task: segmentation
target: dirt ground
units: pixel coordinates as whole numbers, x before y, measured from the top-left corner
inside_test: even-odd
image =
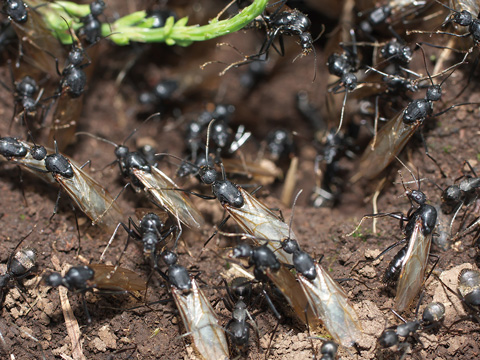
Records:
[[[383,350],[376,343],[385,327],[401,323],[390,310],[393,305],[392,291],[380,281],[395,250],[385,255],[383,260],[360,265],[351,273],[352,268],[357,261],[372,257],[402,237],[398,221],[390,218],[378,218],[374,234],[371,220],[366,221],[354,236],[347,236],[356,226],[363,215],[375,212],[407,212],[410,206],[398,173],[400,168],[406,182],[412,177],[398,162],[388,170],[386,181],[377,198],[377,210],[372,209],[372,195],[381,179],[349,183],[368,138],[368,131],[362,127],[355,158],[340,160],[345,185],[334,208],[313,208],[310,199],[315,182],[314,161],[317,152],[312,127],[295,109],[295,96],[300,91],[306,92],[317,110],[324,109],[329,76],[325,65],[327,35],[315,43],[316,53],[293,60],[301,52],[295,38],[286,37],[286,56],[281,57],[271,50],[266,75],[253,90],[242,87],[240,77],[248,68],[233,69],[222,77],[217,76],[224,66],[215,63],[200,71],[199,65],[212,60],[235,61],[240,56],[229,47],[215,47],[216,42],[228,42],[246,53],[254,53],[262,41],[261,32],[245,31],[217,40],[195,44],[188,48],[138,45],[118,48],[104,40],[97,44],[94,73],[90,76],[78,128],[121,144],[134,128],[140,129],[127,144],[132,148],[150,142],[158,151],[185,156],[184,127],[211,103],[229,103],[236,107],[232,126],[243,124],[255,137],[240,152],[248,158],[257,157],[268,130],[282,127],[293,132],[299,162],[294,193],[304,189],[296,205],[292,225],[301,246],[317,259],[323,256],[322,264],[335,279],[354,278],[341,283],[362,322],[363,334],[355,348],[339,348],[339,359],[397,359],[406,353],[409,359],[473,359],[479,356],[479,325],[468,319],[447,329],[456,320],[465,315],[465,310],[457,298],[445,290],[433,275],[427,280],[419,314],[431,300],[442,301],[447,309],[445,325],[433,331],[422,331],[399,347]],[[65,194],[61,198],[58,214],[50,221],[59,189],[23,171],[20,182],[18,167],[4,162],[0,167],[0,263],[5,264],[17,243],[35,225],[35,230],[23,245],[35,248],[38,253],[38,273],[24,281],[27,292],[22,294],[15,288],[9,289],[0,320],[0,331],[4,341],[0,347],[0,358],[33,359],[75,358],[98,359],[195,359],[191,344],[172,301],[151,304],[171,297],[162,279],[155,274],[149,280],[147,298],[141,301],[130,296],[86,293],[87,305],[94,322],[87,324],[80,294],[67,293],[81,332],[80,344],[73,342],[68,332],[59,298],[59,291],[39,284],[42,272],[73,265],[97,263],[110,236],[90,224],[89,218],[77,210],[81,236],[81,248],[79,253],[74,213]],[[462,164],[467,159],[478,172],[480,157],[478,104],[455,109],[429,122],[425,134],[430,151],[447,176],[443,177],[433,162],[425,156],[421,141],[413,137],[401,154],[402,160],[422,179],[421,186],[431,205],[440,205],[441,191],[462,175]],[[220,282],[227,271],[226,250],[235,242],[220,236],[202,252],[203,244],[224,215],[217,201],[192,198],[209,223],[202,232],[186,230],[178,250],[181,265],[198,272],[206,295],[213,303],[226,294]],[[293,316],[282,300],[274,297],[275,303],[285,316],[279,325],[270,349],[269,359],[293,359],[319,357],[320,339],[310,339],[307,331]],[[115,159],[112,145],[81,136],[64,153],[80,164],[92,160],[88,172],[114,195],[125,185],[116,166],[105,167]],[[475,268],[476,251],[472,246],[472,236],[468,235],[442,249],[434,242],[431,252],[440,258],[434,272],[454,289],[461,268]],[[183,77],[187,90],[157,118],[145,123],[141,121],[159,109],[139,105],[137,95],[167,76]],[[260,339],[253,332],[245,358],[264,359],[277,320],[263,301],[254,311]],[[469,64],[463,66],[444,83],[443,102],[434,105],[437,112],[452,104],[478,100],[479,84],[475,77],[461,97],[455,98],[465,83],[471,69]],[[191,14],[191,23],[204,23],[223,7],[218,2],[196,1],[176,9],[180,15]],[[12,94],[0,87],[3,105],[0,109],[0,135],[25,138],[25,131],[17,123],[8,131],[13,107]],[[279,200],[285,182],[277,181],[262,188],[256,195],[270,207],[281,209],[285,219],[290,219],[291,209]],[[132,241],[120,264],[146,278],[152,273],[139,247]],[[134,216],[136,207],[153,207],[144,195],[127,188],[117,201],[127,214]],[[326,23],[326,34],[331,33],[336,23],[303,3],[297,4],[307,9],[313,24],[311,31],[314,38],[321,32],[321,24]],[[106,13],[109,18],[142,8],[149,4],[129,2],[128,9],[118,1],[109,1]],[[121,230],[106,254],[106,263],[114,263],[123,250],[127,235]],[[346,120],[360,122],[363,116],[358,112],[354,92],[347,105]],[[208,194],[210,189],[191,179],[175,179],[181,187]],[[173,178],[176,170],[176,160],[162,160],[158,166]],[[220,301],[215,307],[221,324],[227,325],[229,312]],[[425,74],[421,52],[415,52],[415,70]],[[8,65],[3,62],[2,80],[10,85]],[[401,314],[408,320],[415,319],[415,306]],[[337,126],[338,113],[324,119],[332,126]],[[477,203],[469,207],[469,222],[478,212]],[[115,79],[122,70],[127,72],[119,86]],[[278,164],[285,173],[288,169],[288,160]],[[238,231],[230,219],[227,231]],[[459,61],[461,57],[453,55],[447,64]],[[440,49],[428,49],[428,53],[439,55]],[[431,70],[434,66],[429,55],[427,62]],[[415,97],[425,96],[421,89]],[[450,222],[448,214],[442,223]],[[454,230],[461,225],[457,219]],[[316,65],[316,80],[312,81]],[[232,349],[232,359],[238,353]]]

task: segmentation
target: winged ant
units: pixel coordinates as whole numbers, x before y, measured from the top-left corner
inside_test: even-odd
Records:
[[[219,359],[225,359],[229,357],[227,341],[223,330],[209,301],[197,283],[196,279],[188,274],[187,269],[177,263],[178,256],[174,251],[167,250],[162,253],[162,257],[165,263],[168,267],[167,275],[158,268],[156,270],[170,286],[170,291],[181,316],[184,325],[187,331],[186,335],[192,336],[194,346],[203,358],[212,360]]]
[[[36,269],[37,251],[33,248],[25,247],[18,250],[23,241],[30,236],[33,231],[33,229],[20,239],[8,258],[5,274],[0,275],[0,307],[2,307],[8,290],[11,286],[11,282],[15,282],[15,286],[21,290],[25,289],[23,285],[22,280],[33,273]]]
[[[57,272],[44,273],[42,281],[45,285],[53,287],[64,286],[69,290],[81,293],[84,310],[88,323],[92,323],[92,319],[86,305],[85,296],[85,292],[90,291],[97,290],[101,293],[110,294],[121,294],[137,292],[141,292],[146,290],[146,281],[134,272],[129,269],[102,264],[91,264],[87,265],[70,267],[64,276]]]
[[[348,297],[343,289],[331,277],[327,271],[306,252],[300,249],[298,241],[289,236],[279,241],[282,249],[288,254],[292,255],[293,266],[296,272],[296,280],[299,283],[308,302],[308,307],[313,313],[315,317],[306,318],[307,323],[315,319],[319,320],[337,343],[347,347],[354,345],[361,335],[362,331],[362,327],[355,310],[348,301]],[[301,193],[301,190],[297,195],[294,201],[294,206]],[[290,230],[293,219],[293,209],[289,226]],[[304,308],[304,314],[307,308]]]
[[[440,84],[435,85],[429,72],[426,65],[425,55],[424,58],[425,66],[431,85],[427,88],[425,98],[413,100],[401,111],[384,125],[369,144],[361,157],[357,173],[350,179],[355,182],[362,178],[372,179],[378,176],[404,148],[409,140],[417,130],[422,126],[425,119],[439,116],[456,107],[471,104],[473,103],[464,103],[452,105],[446,109],[433,115],[433,103],[440,100],[442,95],[442,85],[455,70],[459,66],[465,62],[467,56],[459,63],[454,66],[452,71]],[[419,132],[424,146],[426,155],[435,163],[442,173],[443,176],[446,176],[438,163],[429,153],[423,135],[422,131]],[[423,53],[423,48],[419,46]]]
[[[406,310],[420,291],[425,279],[433,232],[435,228],[437,220],[437,212],[435,207],[426,203],[427,199],[425,194],[419,190],[407,190],[402,180],[406,195],[411,202],[411,206],[406,215],[398,212],[392,213],[380,213],[364,216],[357,227],[349,236],[353,234],[360,226],[365,219],[383,217],[387,216],[400,220],[400,224],[405,236],[405,238],[389,247],[380,254],[375,260],[379,258],[388,251],[397,246],[403,243],[408,242],[396,255],[389,264],[385,272],[384,278],[384,282],[390,285],[396,284],[395,309],[400,312]],[[403,227],[404,221],[407,224]]]
[[[228,214],[218,227],[220,228],[225,224],[229,217],[232,217],[239,226],[246,232],[250,234],[255,238],[264,239],[279,239],[284,238],[290,234],[288,226],[264,204],[258,200],[241,187],[226,179],[225,170],[222,163],[220,163],[222,171],[222,179],[219,179],[219,175],[216,169],[208,164],[198,167],[194,164],[190,164],[197,168],[201,183],[212,186],[212,195],[204,195],[181,189],[169,189],[172,190],[183,191],[207,200],[218,200]],[[287,254],[277,246],[267,242],[268,246],[275,251],[282,262],[291,264],[291,256]],[[205,158],[208,159],[209,155],[209,151],[210,129],[215,120],[211,120],[207,132],[206,154]],[[206,245],[219,231],[215,231],[213,235],[203,244]],[[177,157],[167,154],[163,154],[168,156]],[[294,233],[290,235],[294,238]]]
[[[56,182],[70,197],[85,214],[91,219],[93,224],[96,224],[107,232],[112,232],[123,217],[123,213],[115,202],[116,198],[111,197],[107,190],[83,170],[82,167],[58,152],[58,147],[54,152],[50,149],[9,137],[0,138],[0,154],[13,163],[20,165],[49,183]],[[52,217],[56,214],[61,192],[59,192]]]

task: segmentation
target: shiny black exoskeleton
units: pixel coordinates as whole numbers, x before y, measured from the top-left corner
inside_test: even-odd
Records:
[[[292,136],[290,132],[284,129],[277,129],[269,132],[266,138],[267,148],[274,160],[278,160],[287,157],[294,152],[294,144]]]
[[[38,99],[35,99],[34,96],[38,89],[37,85],[35,80],[29,76],[25,76],[16,86],[15,102],[20,103],[25,112],[30,112],[35,111],[36,107],[38,103]]]
[[[168,276],[159,269],[156,269],[162,277],[177,289],[182,291],[183,293],[187,294],[192,290],[192,284],[191,279],[186,268],[178,264],[177,263],[178,258],[177,254],[172,251],[167,250],[162,253],[162,257],[165,263],[168,267]]]
[[[45,274],[43,278],[44,283],[48,286],[54,287],[63,286],[70,290],[84,291],[90,288],[88,281],[93,279],[95,275],[95,271],[90,267],[86,265],[82,266],[75,266],[70,268],[67,272],[63,278],[60,273],[54,272]]]
[[[405,258],[408,246],[404,246],[394,257],[390,262],[384,274],[383,282],[390,286],[396,284],[400,274],[404,258]]]
[[[11,137],[2,137],[0,140],[0,154],[6,158],[9,159],[17,157],[24,157],[29,153],[29,148],[25,146],[21,143],[15,138]]]
[[[83,49],[77,45],[73,45],[71,50],[68,55],[67,60],[67,64],[61,73],[59,69],[58,59],[55,59],[56,63],[57,73],[62,77],[61,82],[61,89],[66,88],[71,97],[76,98],[82,95],[85,89],[87,78],[83,69],[91,64],[89,58],[84,64],[85,58],[85,53]]]
[[[403,116],[403,122],[406,124],[413,124],[418,121],[422,121],[433,113],[433,102],[437,101],[441,99],[442,92],[441,85],[432,85],[427,88],[426,95],[425,99],[417,99],[412,101],[407,107],[404,111]]]
[[[403,44],[396,39],[390,41],[382,47],[381,52],[382,57],[388,61],[398,65],[405,66],[409,64],[412,59],[413,54],[411,48],[407,45]]]
[[[232,258],[248,258],[249,267],[254,266],[254,274],[256,279],[260,281],[266,281],[265,271],[268,269],[275,271],[280,269],[281,265],[277,258],[271,249],[270,249],[265,245],[253,248],[249,244],[243,243],[236,246],[233,251]]]
[[[199,171],[199,175],[201,180],[204,184],[212,186],[212,190],[214,197],[218,199],[222,205],[227,204],[236,208],[241,208],[244,204],[244,199],[240,191],[236,185],[226,179],[222,180],[218,180],[218,173],[213,167],[207,166],[202,166]]]
[[[226,308],[232,313],[232,317],[226,325],[226,331],[229,335],[231,342],[241,349],[248,345],[250,333],[249,331],[251,326],[247,321],[248,314],[247,303],[245,303],[249,300],[252,290],[251,281],[243,277],[234,278],[230,286],[226,286],[228,297],[223,299]]]
[[[463,269],[460,274],[458,280],[458,291],[462,296],[466,304],[473,307],[478,310],[480,306],[480,271],[473,269]]]
[[[131,152],[127,146],[121,145],[117,145],[114,152],[117,159],[121,174],[124,178],[128,178],[133,185],[138,188],[143,188],[143,185],[138,178],[134,175],[133,169],[141,170],[147,172],[151,172],[151,166],[145,157],[139,152]]]
[[[45,165],[46,169],[54,175],[59,175],[66,178],[71,178],[74,176],[74,172],[72,166],[67,158],[59,153],[49,155],[45,157]]]
[[[372,39],[372,33],[380,26],[385,24],[390,16],[392,12],[392,7],[388,5],[383,5],[385,6],[380,6],[376,8],[367,15],[366,19],[361,22],[359,26],[363,33]]]
[[[262,46],[262,48],[257,56],[267,53],[273,42],[277,37],[281,37],[282,35],[295,36],[299,36],[300,44],[302,48],[302,53],[306,54],[313,50],[313,39],[309,31],[311,24],[311,22],[305,14],[296,9],[283,11],[279,12],[283,6],[279,6],[278,10],[271,15],[264,15],[263,18],[266,24],[267,30],[267,39]],[[283,44],[281,39],[281,53],[283,56]]]
[[[98,18],[103,12],[106,6],[103,0],[94,0],[90,5],[90,13],[84,17],[79,20],[84,24],[79,30],[79,34],[85,36],[85,40],[90,44],[94,44],[101,39],[101,27],[102,25]]]
[[[396,316],[400,318],[404,323],[396,326],[392,326],[384,330],[384,331],[380,336],[378,340],[379,345],[384,348],[388,348],[397,345],[405,344],[408,338],[414,336],[419,330],[423,330],[431,328],[434,326],[438,326],[443,320],[445,315],[445,308],[443,304],[435,302],[431,302],[424,310],[423,315],[421,320],[416,319],[408,322],[399,315],[394,312]],[[400,342],[400,338],[404,338],[404,340]],[[418,307],[417,309],[417,315],[418,313]]]
[[[334,360],[336,356],[337,352],[338,346],[335,342],[331,341],[325,341],[322,345],[321,350],[322,358],[321,356],[320,360]]]
[[[2,306],[11,281],[14,280],[18,288],[23,289],[22,279],[26,277],[33,272],[36,266],[37,254],[36,250],[31,248],[24,248],[20,250],[16,250],[20,244],[17,245],[17,246],[9,257],[5,274],[0,275],[0,306]]]
[[[472,204],[476,200],[478,196],[477,191],[480,187],[480,178],[475,175],[475,177],[468,177],[463,180],[458,184],[456,184],[449,186],[443,191],[442,196],[442,211],[447,214],[458,210],[463,204],[468,205]]]
[[[5,0],[3,6],[4,10],[9,17],[14,21],[18,23],[24,23],[27,21],[28,17],[27,7],[25,3],[23,1],[19,0]]]
[[[343,86],[347,91],[351,91],[355,90],[358,84],[358,79],[354,73],[357,69],[356,68],[356,60],[353,54],[346,53],[339,54],[335,53],[330,55],[327,61],[327,65],[329,73],[340,78],[338,85],[334,87],[331,91],[336,92]]]
[[[143,251],[145,255],[151,256],[153,266],[157,268],[157,248],[159,244],[168,237],[171,233],[177,229],[176,224],[165,230],[165,224],[156,213],[148,213],[142,218],[138,226],[130,217],[129,224],[133,225],[134,229],[131,229],[129,225],[128,228],[124,223],[120,223],[129,235],[129,238],[132,237],[143,244]]]
[[[312,257],[307,253],[301,250],[299,246],[297,241],[289,238],[281,241],[282,249],[287,253],[292,255],[293,264],[296,271],[304,276],[310,280],[314,280],[317,274],[315,267],[315,263]]]
[[[471,35],[476,45],[480,40],[480,19],[469,12],[465,10],[459,12],[443,4],[441,5],[449,9],[454,13],[450,21],[451,21],[461,26],[468,27],[469,32],[465,35]]]

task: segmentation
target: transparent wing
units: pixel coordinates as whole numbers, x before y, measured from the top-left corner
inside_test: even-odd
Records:
[[[103,290],[124,291],[134,292],[135,291],[146,291],[146,281],[136,273],[126,268],[119,267],[115,270],[115,265],[95,264],[89,264],[88,266],[93,269],[95,273],[93,281],[94,282],[93,287]]]
[[[201,228],[205,222],[202,215],[185,193],[181,191],[169,190],[174,188],[179,189],[178,187],[170,178],[157,168],[153,167],[151,169],[151,173],[136,169],[133,169],[134,174],[142,183],[145,187],[145,190],[149,192],[157,202],[171,214],[179,219],[182,223],[191,228]]]
[[[291,239],[296,239],[295,234],[290,230],[289,226],[276,215],[264,204],[242,188],[238,187],[244,199],[244,205],[240,208],[236,208],[227,204],[223,205],[225,209],[241,228],[247,233],[257,238],[257,245],[263,245],[266,241],[261,239],[273,240],[268,242],[268,246],[275,254],[280,261],[291,265],[293,264],[292,255],[285,252],[281,247],[280,241],[286,239],[290,236]]]
[[[327,330],[335,341],[347,347],[353,346],[361,335],[362,331],[361,324],[354,309],[350,304],[347,296],[344,291],[319,264],[316,264],[317,277],[312,282],[299,273],[298,278],[309,303],[317,317],[323,322]]]
[[[75,202],[80,209],[92,220],[92,223],[97,225],[109,233],[113,233],[118,223],[124,220],[123,212],[105,188],[104,188],[70,159],[74,174],[73,178],[67,178],[57,175],[56,178],[62,187]]]
[[[357,181],[362,178],[372,179],[378,176],[392,161],[401,151],[420,125],[420,121],[413,125],[407,125],[403,123],[403,111],[401,111],[378,131],[373,150],[372,146],[374,139],[369,143],[362,156],[359,163],[359,167],[357,172],[352,178],[353,182]]]
[[[219,324],[215,313],[210,303],[198,286],[194,278],[192,278],[192,289],[188,295],[183,294],[181,291],[173,287],[171,289],[173,297],[182,318],[185,327],[188,333],[192,336],[195,347],[204,359],[215,360],[228,359],[229,355],[227,343],[224,331]]]
[[[423,231],[422,218],[417,219],[417,220],[409,242],[408,248],[402,266],[397,285],[395,301],[395,309],[399,311],[403,311],[409,306],[420,291],[425,279],[425,276],[431,244],[432,236],[431,234],[424,236]]]
[[[300,320],[304,323],[314,327],[318,325],[317,319],[312,311],[311,306],[308,306],[308,302],[306,297],[295,277],[292,272],[288,270],[284,265],[277,272],[267,268],[266,272],[267,276],[282,293]]]

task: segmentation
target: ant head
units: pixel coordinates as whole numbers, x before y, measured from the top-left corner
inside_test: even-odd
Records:
[[[24,2],[20,0],[9,0],[11,1],[6,1],[4,2],[5,10],[8,16],[16,22],[19,23],[23,23],[27,21],[28,17],[28,15],[26,7]]]
[[[253,251],[250,245],[249,245],[245,243],[239,243],[233,250],[232,257],[235,258],[248,258],[252,255]]]
[[[445,307],[442,303],[436,302],[432,302],[425,307],[422,318],[423,322],[429,324],[440,323],[438,322],[444,321],[443,320],[445,316]]]
[[[23,80],[18,83],[16,88],[19,93],[24,96],[33,96],[37,90],[37,85],[35,80],[29,76],[26,76]]]
[[[178,258],[177,254],[172,251],[168,250],[167,250],[162,253],[162,257],[167,266],[171,266],[177,263]]]
[[[432,85],[427,88],[426,97],[426,99],[430,101],[437,101],[441,99],[442,93],[441,85]]]
[[[281,244],[284,251],[289,254],[292,254],[297,251],[300,251],[300,249],[297,241],[293,239],[289,238],[286,239],[281,241]]]
[[[252,290],[252,284],[250,280],[244,277],[238,277],[233,279],[231,284],[230,287],[232,290],[234,295],[241,299],[245,299],[250,297]]]
[[[97,17],[102,14],[106,6],[103,0],[96,0],[98,1],[93,1],[90,5],[90,11],[92,16]]]
[[[417,190],[413,190],[411,191],[407,191],[407,195],[409,199],[413,201],[419,205],[422,205],[426,203],[426,195],[421,191]]]
[[[348,72],[351,67],[351,65],[349,59],[343,54],[332,53],[329,57],[327,61],[327,65],[329,73],[338,77],[342,77],[344,73]]]
[[[218,172],[214,169],[211,167],[207,165],[200,167],[199,174],[201,181],[205,184],[210,185],[214,183],[217,180],[218,176]]]
[[[324,342],[321,348],[321,353],[324,355],[330,355],[332,359],[334,359],[337,352],[338,346],[336,343],[330,340],[331,341],[328,341]]]
[[[147,231],[156,231],[160,232],[164,228],[165,224],[159,217],[157,214],[153,213],[148,213],[141,219],[140,224],[141,228],[144,232]]]
[[[73,47],[69,53],[68,54],[68,61],[71,65],[78,66],[84,61],[84,50],[77,46],[73,46]]]
[[[302,53],[305,54],[309,53],[313,48],[313,41],[314,41],[310,33],[308,32],[306,32],[299,35],[300,43],[302,49]]]
[[[31,155],[34,159],[39,161],[45,159],[47,155],[47,152],[45,147],[40,145],[35,145],[31,147],[30,153]]]
[[[63,284],[63,278],[60,273],[56,272],[52,272],[44,275],[42,280],[45,285],[53,287],[57,287]]]
[[[120,145],[116,147],[114,152],[117,159],[125,159],[126,157],[129,153],[129,149],[127,146],[123,145]]]
[[[453,22],[461,26],[467,26],[471,25],[473,21],[473,17],[471,13],[466,10],[464,10],[460,12],[455,12],[453,16]]]
[[[390,330],[385,330],[380,336],[378,340],[379,345],[384,348],[388,348],[398,344],[399,340],[398,336],[395,330],[389,329]]]
[[[341,78],[341,84],[342,82],[345,87],[345,89],[348,91],[354,91],[358,84],[358,80],[355,74],[350,72],[346,72],[348,73],[343,74]]]
[[[451,185],[444,190],[442,194],[442,201],[447,202],[456,202],[462,199],[462,192],[459,186],[457,185]]]

